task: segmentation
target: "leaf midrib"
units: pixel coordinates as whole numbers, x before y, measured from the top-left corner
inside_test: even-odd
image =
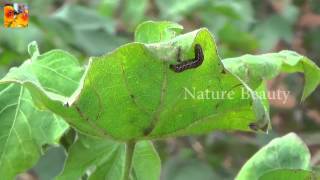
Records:
[[[168,78],[168,72],[167,68],[166,68],[168,64],[167,62],[163,62],[163,79],[162,83],[161,92],[160,98],[158,106],[155,110],[151,118],[150,125],[151,129],[150,134],[155,129],[156,125],[159,121],[160,119],[159,117],[165,106],[164,105],[164,100],[166,96],[167,92]]]
[[[72,79],[67,76],[64,75],[56,71],[56,70],[43,65],[38,64],[34,64],[34,65],[39,66],[42,68],[49,70],[53,72],[59,76],[67,80],[68,80],[74,84],[77,85],[79,84],[79,82]]]

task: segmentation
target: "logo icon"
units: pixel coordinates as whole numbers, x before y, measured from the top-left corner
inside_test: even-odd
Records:
[[[29,12],[28,7],[26,4],[20,3],[5,3],[4,6],[4,27],[9,28],[23,28],[28,26],[29,18]]]

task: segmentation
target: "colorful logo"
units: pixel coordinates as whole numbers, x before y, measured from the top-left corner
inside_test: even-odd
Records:
[[[9,28],[15,28],[26,27],[28,26],[29,18],[29,13],[28,6],[22,3],[5,3],[4,6],[4,27]]]

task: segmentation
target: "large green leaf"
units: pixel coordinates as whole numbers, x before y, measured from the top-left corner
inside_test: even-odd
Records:
[[[151,44],[133,43],[127,44],[104,56],[91,58],[85,74],[77,91],[70,98],[59,92],[68,87],[61,87],[52,91],[43,83],[39,83],[39,77],[44,78],[43,81],[49,84],[54,83],[51,76],[46,75],[47,68],[33,68],[39,63],[43,64],[50,63],[49,59],[59,59],[64,66],[62,74],[65,78],[73,71],[78,69],[70,55],[61,51],[52,51],[36,57],[34,61],[23,64],[20,68],[12,70],[0,82],[19,82],[29,88],[37,104],[47,108],[60,115],[72,125],[84,133],[102,137],[108,136],[120,140],[161,138],[171,136],[201,134],[215,130],[250,130],[249,126],[259,121],[257,129],[264,129],[268,124],[268,115],[258,97],[241,81],[236,77],[224,70],[223,66],[216,52],[216,46],[213,38],[206,28],[195,31],[179,36],[169,41]],[[183,60],[194,57],[193,44],[200,44],[204,52],[204,63],[196,69],[188,70],[182,73],[175,73],[169,69],[169,64],[176,63],[177,51],[181,48]],[[66,86],[75,84],[73,79],[63,78],[61,82]],[[228,94],[232,92],[232,98],[221,97],[221,93]],[[206,97],[206,91],[215,93],[214,97]],[[243,93],[248,91],[248,98],[243,98]],[[26,75],[32,69],[32,74]],[[67,60],[62,61],[62,57]]]
[[[264,174],[272,170],[281,169],[294,169],[309,170],[310,159],[310,155],[309,151],[307,147],[299,137],[295,133],[291,133],[287,135],[280,138],[277,138],[273,140],[268,144],[262,148],[254,155],[249,159],[241,169],[236,178],[238,180],[245,180],[249,179],[252,180],[256,180]]]
[[[59,117],[49,112],[37,110],[27,89],[22,86],[14,84],[1,84],[0,87],[0,174],[3,179],[13,179],[18,174],[32,167],[38,160],[42,152],[42,146],[48,144],[56,144],[68,127],[68,125]]]
[[[87,173],[88,173],[90,180],[99,180],[103,179],[114,180],[122,180],[124,176],[125,161],[127,148],[126,148],[125,144],[119,143],[105,139],[96,138],[80,135],[76,143],[72,145],[69,151],[69,155],[63,173],[56,179],[61,180],[79,179]],[[133,163],[131,177],[136,180],[155,180],[159,179],[160,175],[161,164],[160,159],[151,142],[147,141],[140,141],[135,146],[133,157]]]
[[[309,96],[315,89],[320,83],[320,68],[316,64],[306,57],[299,54],[295,52],[289,51],[282,51],[278,53],[273,53],[258,55],[246,55],[234,58],[223,59],[223,63],[228,70],[237,75],[243,80],[248,83],[251,88],[255,89],[265,80],[273,78],[282,72],[292,73],[295,72],[303,72],[305,77],[305,84],[302,99],[303,100]]]
[[[241,99],[241,93],[244,86],[239,80],[229,73],[224,74],[222,65],[217,55],[213,39],[207,29],[201,29],[176,38],[171,41],[165,43],[145,45],[138,43],[128,44],[105,56],[93,58],[91,59],[86,73],[84,77],[82,85],[70,100],[69,104],[87,117],[104,131],[117,139],[146,138],[158,138],[166,136],[194,134],[204,133],[217,129],[234,129],[249,130],[248,125],[257,118],[248,99]],[[184,58],[193,57],[193,46],[196,42],[203,47],[205,59],[203,64],[195,70],[191,70],[178,74],[169,70],[169,64],[175,62],[178,47],[182,48]],[[227,100],[206,99],[203,95],[198,95],[198,99],[186,96],[186,90],[195,90],[200,91],[211,91],[215,92],[228,91],[235,91],[235,98]],[[267,116],[264,111],[259,111],[259,119]],[[258,101],[255,107],[262,108]],[[91,107],[88,108],[87,104],[91,102]]]
[[[281,180],[289,180],[287,179],[294,180],[316,180],[320,177],[317,178],[315,174],[311,171],[303,170],[283,169],[277,169],[279,170],[274,170],[266,173],[259,178],[259,180],[276,180],[274,179]]]

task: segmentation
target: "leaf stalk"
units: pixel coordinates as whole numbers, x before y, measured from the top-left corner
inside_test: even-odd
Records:
[[[123,180],[130,180],[130,176],[132,167],[133,161],[134,150],[136,142],[134,141],[128,141],[126,144],[126,150],[125,163],[124,176]]]

